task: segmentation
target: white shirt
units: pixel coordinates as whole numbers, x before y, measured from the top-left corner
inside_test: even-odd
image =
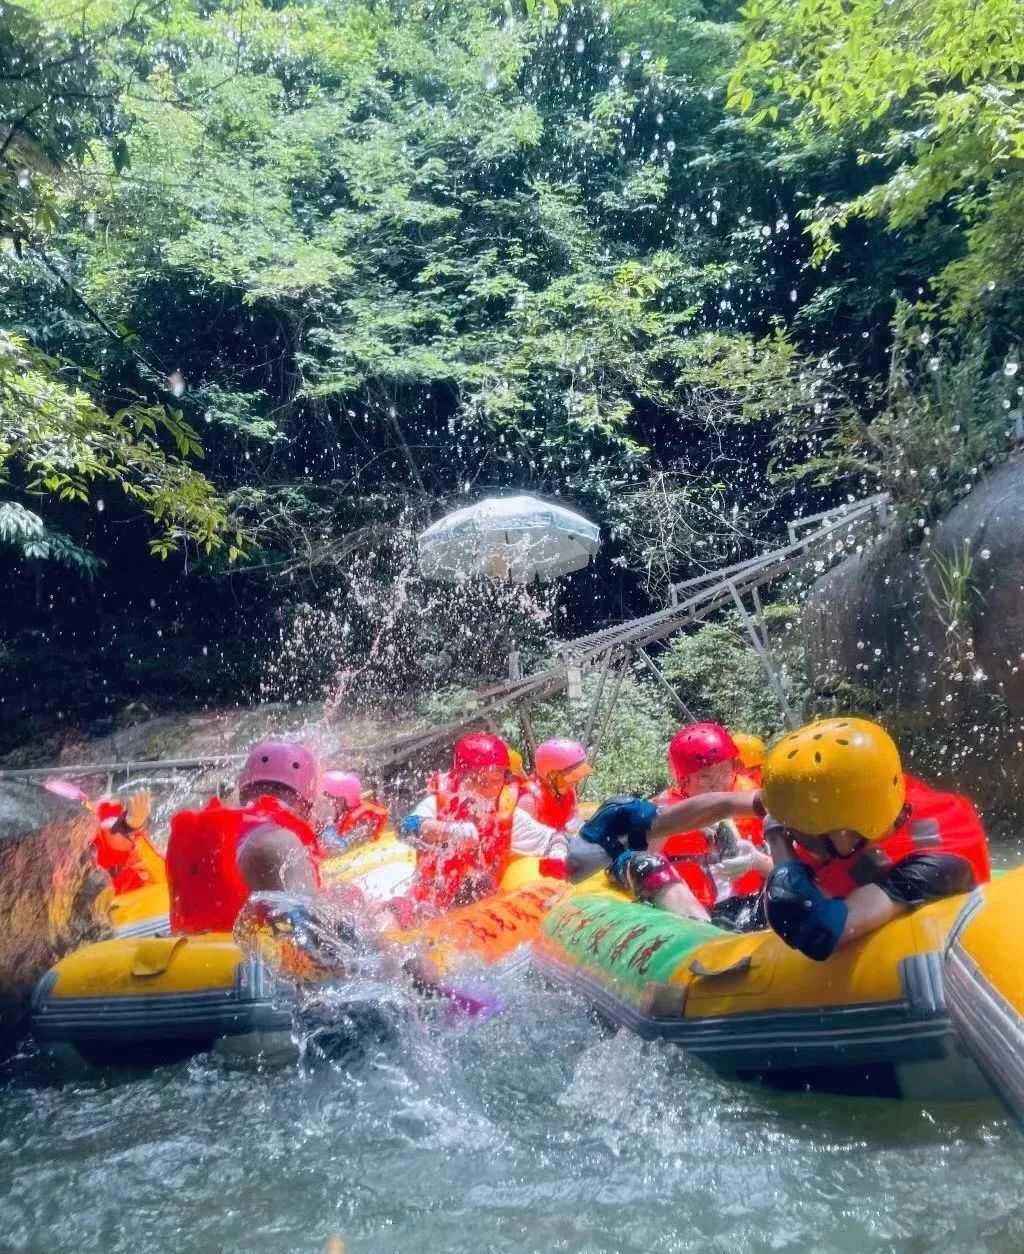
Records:
[[[565,860],[567,851],[566,833],[558,831],[539,822],[517,805],[512,817],[511,849],[514,855],[521,856],[548,857]],[[449,840],[456,842],[478,839],[479,833],[476,825],[469,820],[445,822]],[[437,799],[433,794],[429,794],[417,804],[412,813],[420,818],[437,819]]]

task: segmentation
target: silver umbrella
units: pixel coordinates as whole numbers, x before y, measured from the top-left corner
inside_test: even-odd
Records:
[[[527,495],[488,498],[441,518],[418,537],[419,566],[424,575],[453,583],[475,575],[528,584],[538,580],[549,580],[587,566],[600,547],[599,527],[570,509]]]

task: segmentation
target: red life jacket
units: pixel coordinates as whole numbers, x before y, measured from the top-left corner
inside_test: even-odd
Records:
[[[267,823],[273,823],[295,834],[307,849],[319,885],[319,852],[316,837],[310,826],[274,798],[263,796],[245,808],[226,807],[216,798],[200,811],[182,811],[172,817],[166,859],[170,904],[170,927],[172,933],[194,933],[206,931],[231,931],[251,891],[237,868],[236,852],[243,839],[256,828]]]
[[[377,840],[385,828],[388,817],[388,809],[373,799],[363,798],[359,804],[346,813],[336,827],[336,837],[339,843],[350,843],[355,844]]]
[[[442,843],[427,845],[417,851],[415,882],[408,895],[443,912],[453,906],[463,884],[474,873],[485,873],[495,884],[499,883],[511,856],[512,819],[518,799],[518,789],[506,784],[487,809],[474,804],[454,787],[449,775],[434,776],[429,787],[436,804],[437,819],[442,822],[472,822],[477,829],[478,839],[462,841],[453,847]]]
[[[987,839],[976,811],[968,799],[955,794],[940,792],[912,777],[906,775],[906,800],[910,808],[910,819],[889,836],[855,851],[850,857],[819,860],[799,845],[794,846],[797,857],[815,870],[815,881],[823,891],[834,897],[844,897],[866,882],[871,882],[872,875],[858,873],[858,865],[864,856],[875,851],[882,851],[889,868],[916,853],[941,853],[959,856],[969,863],[978,884],[987,882],[991,876]]]
[[[540,823],[557,831],[564,831],[568,824],[578,815],[578,801],[575,790],[571,788],[559,793],[549,784],[537,778],[529,778],[521,792],[519,803]]]
[[[663,845],[661,851],[672,862],[701,904],[710,909],[720,897],[711,871],[712,864],[718,859],[718,851],[711,837],[701,828],[672,836]],[[747,816],[733,820],[740,836],[760,848],[764,848],[763,820],[754,816]],[[757,871],[749,871],[732,883],[732,895],[739,896],[754,894],[760,891],[764,884],[764,879]],[[676,786],[670,786],[654,798],[654,804],[663,808],[688,800],[689,796]],[[746,774],[738,774],[732,791],[755,791],[754,786]]]
[[[117,801],[100,801],[96,807],[97,828],[93,838],[94,853],[97,865],[109,875],[114,893],[119,895],[163,880],[163,858],[151,844],[142,829],[136,831],[126,828],[122,821],[125,814],[124,807]]]

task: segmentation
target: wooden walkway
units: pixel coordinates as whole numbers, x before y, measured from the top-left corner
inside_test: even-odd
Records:
[[[824,565],[839,557],[848,556],[857,543],[885,523],[889,498],[883,493],[789,524],[790,543],[772,551],[677,583],[670,588],[670,603],[663,609],[559,644],[552,662],[534,674],[479,689],[477,706],[462,719],[398,737],[366,757],[364,765],[371,775],[386,773],[403,764],[446,747],[471,730],[492,725],[498,716],[512,709],[521,716],[528,744],[533,742],[528,710],[532,704],[568,689],[571,695],[580,696],[583,673],[599,670],[597,693],[587,719],[587,743],[602,739],[601,715],[605,726],[626,669],[638,658],[681,706],[684,716],[690,716],[647,652],[648,648],[730,606],[739,614],[790,724],[796,720],[779,682],[763,622],[760,588],[816,561]],[[25,770],[0,771],[0,778],[43,778],[52,775],[76,778],[106,775],[109,781],[143,775],[148,777],[234,765],[242,758],[215,757],[207,758],[55,766]],[[605,683],[614,667],[616,674],[609,702],[603,702]]]

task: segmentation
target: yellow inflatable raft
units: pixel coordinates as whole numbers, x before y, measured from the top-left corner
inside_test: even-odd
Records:
[[[293,990],[275,983],[259,959],[245,956],[227,933],[206,933],[193,936],[125,936],[83,947],[54,966],[38,984],[32,1003],[32,1028],[35,1039],[55,1054],[71,1053],[91,1064],[148,1065],[211,1050],[234,1056],[286,1057],[295,1054]],[[500,892],[412,931],[396,934],[392,939],[426,951],[439,971],[456,970],[465,963],[507,967],[529,958],[528,949],[549,909],[569,890],[565,882],[540,878],[537,859],[520,859],[512,864]],[[357,1003],[345,1002],[345,1016],[371,1022],[383,988],[367,986],[353,994]]]
[[[551,977],[580,991],[605,1018],[647,1037],[674,1041],[723,1075],[797,1087],[914,1098],[971,1099],[992,1094],[986,1074],[1019,1111],[1024,1109],[1024,1055],[1021,1044],[1024,981],[1007,919],[1024,907],[1024,868],[1006,874],[969,900],[963,896],[923,906],[819,964],[790,949],[771,931],[732,935],[707,924],[683,920],[632,902],[609,886],[603,873],[580,884],[548,915],[534,948],[539,963]],[[999,1062],[1012,1041],[1013,1066]]]
[[[1024,965],[1021,960],[1024,926],[1021,897],[1023,871],[1016,871],[999,877],[975,891],[961,908],[947,941],[943,974],[945,1001],[957,1032],[1011,1114],[1024,1124]]]

